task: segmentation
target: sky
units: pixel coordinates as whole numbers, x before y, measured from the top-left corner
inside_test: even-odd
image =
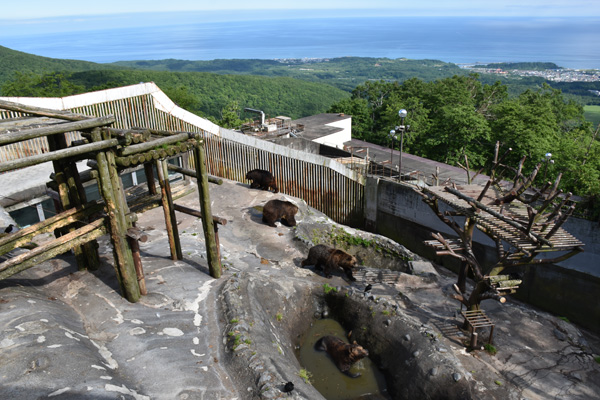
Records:
[[[404,16],[506,16],[553,17],[584,16],[589,17],[600,16],[600,1],[596,0],[409,0],[307,0],[299,1],[263,0],[228,0],[224,1],[192,0],[112,0],[92,1],[70,0],[28,0],[23,2],[15,1],[3,2],[0,21],[33,19],[66,16],[96,16],[110,14],[149,12],[206,11],[225,10],[237,15],[245,10],[257,10],[282,11],[300,9],[312,10],[331,9],[338,11],[367,9],[372,12],[380,11],[387,15],[391,13]]]

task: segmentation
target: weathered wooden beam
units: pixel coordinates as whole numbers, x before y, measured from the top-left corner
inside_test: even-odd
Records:
[[[98,152],[96,156],[96,161],[98,165],[98,184],[106,205],[106,211],[108,215],[111,240],[113,245],[115,257],[115,269],[123,295],[131,302],[137,302],[140,297],[140,291],[131,250],[127,242],[126,235],[127,225],[123,214],[124,210],[119,209],[120,202],[115,198],[121,193],[118,186],[114,187],[111,177],[111,168],[113,171],[112,176],[118,176],[114,162],[114,157],[110,160],[107,154],[112,152]],[[101,141],[101,134],[100,129],[95,129],[92,134],[95,141]]]
[[[65,159],[53,161],[54,170],[57,171],[56,181],[61,205],[61,209],[68,209],[74,206],[78,208],[87,203],[85,191],[81,182],[78,170],[74,162],[67,162]],[[82,270],[88,268],[92,270],[98,269],[100,265],[97,242],[86,243],[81,246],[74,246],[73,249],[79,269]],[[47,137],[50,151],[55,151],[68,148],[65,133],[51,135]],[[65,228],[65,232],[75,230],[78,226],[70,226]]]
[[[147,295],[147,288],[146,288],[144,275],[140,252],[139,241],[140,240],[143,242],[147,241],[147,236],[139,228],[133,227],[127,230],[127,238],[129,242],[132,252],[136,274],[137,279],[140,290],[141,295]]]
[[[31,139],[50,135],[75,131],[83,130],[110,124],[115,122],[115,117],[111,115],[96,118],[92,118],[84,120],[51,125],[42,127],[25,129],[21,131],[11,132],[0,132],[0,145],[6,145]]]
[[[213,278],[220,278],[222,272],[221,263],[217,247],[216,236],[213,223],[211,223],[212,212],[209,191],[208,176],[206,168],[206,163],[203,142],[200,137],[200,135],[196,135],[197,142],[193,153],[195,166],[197,173],[196,177],[198,184],[200,207],[203,215],[202,219],[202,223],[205,236],[205,242],[210,274]]]
[[[170,246],[171,256],[172,260],[179,260],[183,259],[176,220],[170,189],[167,170],[164,160],[159,160],[155,162],[158,178],[158,179],[161,190],[161,198],[165,221],[166,228]]]
[[[512,219],[505,216],[497,212],[491,208],[476,200],[471,197],[465,195],[459,191],[450,187],[445,187],[445,190],[453,194],[459,198],[468,202],[474,206],[483,210],[504,222],[517,229],[530,238],[535,242],[540,242],[549,246],[552,247],[552,243],[548,240],[532,232],[528,234],[526,232],[526,227],[516,222]]]
[[[0,255],[5,254],[11,250],[30,242],[36,236],[45,233],[54,231],[56,229],[78,222],[83,222],[87,216],[97,213],[103,209],[103,204],[96,202],[85,204],[81,209],[72,208],[38,223],[22,229],[13,234],[0,238]]]
[[[116,146],[118,143],[117,139],[111,139],[107,140],[101,141],[85,145],[59,150],[52,152],[32,156],[15,160],[0,163],[0,172],[8,171],[20,168],[27,167],[43,163],[45,162],[59,160],[65,158],[88,153]]]
[[[66,120],[75,121],[85,120],[90,118],[90,116],[82,114],[74,113],[70,111],[57,110],[25,105],[0,99],[0,109],[12,111],[39,116],[43,116]]]
[[[94,240],[106,233],[103,217],[85,226],[31,250],[9,259],[0,265],[0,280],[5,279],[10,276],[17,273],[34,266],[42,262],[52,258],[69,250],[74,246],[79,246],[90,241]]]
[[[196,175],[196,171],[189,169],[183,168],[172,164],[168,164],[168,169],[182,174],[188,176],[196,178],[197,174]],[[223,183],[223,179],[212,176],[208,175],[208,181],[215,184],[222,185]]]
[[[174,203],[173,205],[175,210],[198,218],[202,218],[202,214],[200,211]],[[218,224],[225,225],[227,224],[227,220],[224,218],[216,216],[213,215],[212,218],[213,222]]]
[[[121,149],[118,153],[119,156],[125,156],[143,152],[155,149],[160,146],[173,144],[181,141],[188,140],[190,134],[186,133],[181,133],[176,135],[153,140],[133,145],[128,146]]]

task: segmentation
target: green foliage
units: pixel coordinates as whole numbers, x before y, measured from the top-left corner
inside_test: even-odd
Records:
[[[209,72],[230,75],[253,75],[287,77],[308,81],[325,83],[350,92],[356,86],[370,80],[401,81],[415,76],[425,80],[432,80],[456,74],[462,74],[466,73],[456,65],[436,60],[419,60],[359,57],[342,57],[340,58],[304,60],[224,60],[196,61],[176,60],[172,59],[148,61],[123,61],[112,64],[113,66],[160,71],[185,72]]]
[[[595,360],[599,365],[600,363],[600,356],[596,356],[595,359]]]
[[[484,346],[484,350],[490,354],[491,355],[495,355],[497,352],[497,350],[495,346],[489,343],[485,343]]]
[[[548,62],[516,62],[514,63],[493,63],[482,65],[477,65],[473,67],[478,68],[499,68],[505,70],[534,70],[541,71],[549,69],[562,69],[554,63]]]
[[[584,114],[585,118],[593,124],[593,126],[598,127],[600,124],[600,106],[596,105],[586,105],[588,106],[584,106]]]
[[[337,293],[338,291],[339,290],[335,287],[330,286],[328,283],[324,283],[323,286],[324,292],[326,295],[330,293]]]
[[[311,381],[312,377],[312,373],[305,369],[301,369],[298,374],[299,377],[304,380],[305,383],[309,384],[313,383]]]
[[[542,173],[538,174],[536,185],[542,186],[546,180],[553,180],[562,172],[561,189],[589,199],[589,204],[600,210],[600,156],[600,142],[591,129],[592,125],[584,117],[583,107],[572,99],[564,97],[562,92],[545,83],[535,89],[528,89],[516,96],[510,96],[507,86],[499,82],[484,84],[479,79],[479,75],[473,74],[467,76],[457,76],[429,82],[411,78],[401,84],[397,82],[368,82],[355,88],[350,99],[345,99],[333,105],[329,110],[350,113],[359,109],[361,122],[353,125],[353,136],[384,146],[390,146],[388,131],[400,122],[396,112],[403,107],[408,113],[405,123],[411,126],[404,136],[404,151],[420,156],[454,165],[467,165],[473,170],[490,168],[488,161],[497,141],[514,150],[504,163],[515,167],[523,156],[527,157],[524,173],[529,174],[546,153],[551,152],[554,164],[545,165]],[[398,149],[400,144],[396,141],[393,146]]]
[[[0,87],[0,95],[12,96],[61,97],[86,92],[136,84],[140,82],[154,82],[178,105],[198,115],[209,118],[228,127],[238,126],[252,115],[242,116],[240,110],[243,106],[263,110],[267,116],[287,115],[293,119],[325,112],[331,104],[348,96],[346,92],[328,85],[295,80],[290,78],[276,78],[233,75],[229,76],[198,72],[180,73],[157,71],[112,70],[86,71],[79,72],[17,73]]]

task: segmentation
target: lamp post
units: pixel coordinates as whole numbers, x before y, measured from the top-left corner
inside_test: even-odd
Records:
[[[548,164],[554,164],[554,160],[550,158],[552,158],[552,153],[549,152],[545,154],[545,158],[542,158],[542,162],[545,162],[544,175],[543,179],[544,183],[546,182],[546,178],[548,169]]]
[[[392,178],[393,164],[393,157],[394,141],[396,138],[396,131],[394,130],[390,130],[389,135],[391,139],[392,143],[391,141],[390,168],[390,178]]]
[[[404,126],[404,121],[407,116],[407,112],[404,108],[398,111],[398,114],[401,120],[401,125],[395,126],[395,130],[390,130],[390,136],[392,139],[392,155],[393,153],[393,145],[394,139],[398,140],[397,134],[400,133],[400,150],[398,170],[398,179],[401,180],[402,174],[402,158],[403,146],[404,134],[408,126]]]

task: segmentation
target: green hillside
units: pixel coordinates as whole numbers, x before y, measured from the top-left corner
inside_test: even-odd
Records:
[[[26,73],[41,73],[53,71],[82,71],[98,69],[117,69],[118,67],[113,65],[92,63],[84,61],[57,59],[39,56],[17,51],[1,46],[0,47],[0,85],[13,77],[15,72]]]
[[[402,81],[414,77],[428,81],[451,76],[456,74],[460,75],[468,73],[454,64],[433,60],[420,60],[356,57],[341,57],[343,58],[319,59],[251,60],[227,60],[193,61],[170,59],[146,61],[124,61],[111,64],[117,66],[149,70],[211,72],[221,74],[234,74],[272,76],[285,76],[309,81],[326,83],[348,91],[368,80]]]
[[[113,71],[106,70],[102,71],[88,71],[73,73],[69,78],[69,82],[82,87],[87,91],[134,84],[141,82],[154,82],[174,101],[183,108],[202,116],[222,119],[221,111],[233,102],[241,108],[248,107],[262,110],[270,117],[284,115],[295,118],[326,112],[330,105],[342,99],[349,97],[349,93],[329,85],[310,82],[284,77],[270,77],[231,75],[223,75],[201,72],[177,72],[126,70]]]

